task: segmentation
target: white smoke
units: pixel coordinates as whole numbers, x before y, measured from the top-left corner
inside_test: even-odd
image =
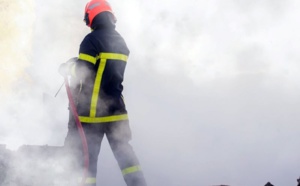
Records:
[[[270,180],[275,185],[296,185],[296,179],[299,175],[299,142],[298,138],[300,117],[298,113],[300,101],[298,94],[300,88],[299,81],[299,56],[298,51],[300,40],[298,18],[299,3],[295,0],[281,1],[244,1],[232,0],[224,2],[219,0],[207,1],[202,0],[174,1],[140,1],[134,0],[122,1],[110,0],[118,20],[117,29],[124,37],[131,51],[124,80],[124,94],[133,133],[132,143],[140,161],[149,185],[189,186],[227,184],[248,186],[263,185]],[[7,144],[10,149],[17,149],[21,144],[52,145],[62,145],[67,129],[67,98],[64,89],[54,98],[55,94],[63,80],[57,72],[59,64],[77,55],[80,42],[89,31],[82,21],[84,8],[86,1],[50,1],[46,0],[10,1],[1,0],[1,33],[6,36],[1,38],[1,107],[0,143]],[[99,165],[99,185],[124,185],[121,174],[106,141],[104,141],[101,149]],[[8,14],[13,15],[11,21],[4,19]],[[21,7],[22,11],[12,11]]]

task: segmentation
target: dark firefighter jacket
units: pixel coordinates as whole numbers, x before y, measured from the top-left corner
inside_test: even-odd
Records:
[[[115,29],[115,25],[105,17],[96,16],[92,24],[93,31],[84,38],[80,46],[78,59],[75,63],[75,68],[72,68],[75,75],[73,78],[73,83],[76,82],[75,93],[78,103],[77,108],[79,116],[81,122],[86,123],[94,123],[111,122],[123,120],[127,120],[128,118],[122,94],[123,86],[122,87],[123,78],[129,52],[129,50],[124,40],[121,36]]]

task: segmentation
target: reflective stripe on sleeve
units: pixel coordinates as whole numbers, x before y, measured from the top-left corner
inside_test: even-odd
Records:
[[[95,65],[98,58],[87,54],[81,53],[80,52],[79,57],[78,59],[82,60],[87,61]]]
[[[126,62],[128,58],[128,56],[123,54],[113,53],[100,53],[100,56],[99,57],[101,58],[113,60],[119,60],[124,61]]]
[[[121,115],[117,115],[102,117],[89,117],[79,116],[79,120],[84,123],[98,123],[113,122],[117,121],[128,120],[128,116],[127,114],[123,114]]]
[[[141,170],[140,166],[131,166],[133,167],[129,167],[122,170],[123,177],[124,176],[128,174],[136,172],[141,171]]]

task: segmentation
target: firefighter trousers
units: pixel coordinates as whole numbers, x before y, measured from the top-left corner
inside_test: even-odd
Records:
[[[87,141],[89,152],[89,163],[88,178],[86,181],[87,185],[92,186],[96,186],[97,164],[102,140],[105,134],[114,155],[122,172],[125,181],[128,186],[146,186],[146,182],[143,175],[142,171],[140,167],[138,159],[135,154],[132,147],[129,143],[131,139],[131,131],[129,125],[129,120],[124,121],[110,122],[106,123],[92,124],[82,123],[85,134]],[[68,128],[68,132],[65,141],[65,148],[70,155],[70,163],[72,166],[71,170],[81,170],[73,174],[81,176],[80,173],[83,167],[83,151],[82,144],[75,121],[70,112],[71,116],[69,121]]]

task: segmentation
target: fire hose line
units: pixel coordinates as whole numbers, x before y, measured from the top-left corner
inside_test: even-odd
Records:
[[[79,119],[79,118],[75,104],[70,88],[69,84],[68,79],[69,78],[65,77],[65,85],[69,101],[71,110],[75,119],[76,123],[79,133],[82,143],[83,147],[84,161],[84,171],[80,186],[84,186],[85,185],[85,181],[87,177],[89,165],[89,160],[88,147],[86,137],[81,123]]]

